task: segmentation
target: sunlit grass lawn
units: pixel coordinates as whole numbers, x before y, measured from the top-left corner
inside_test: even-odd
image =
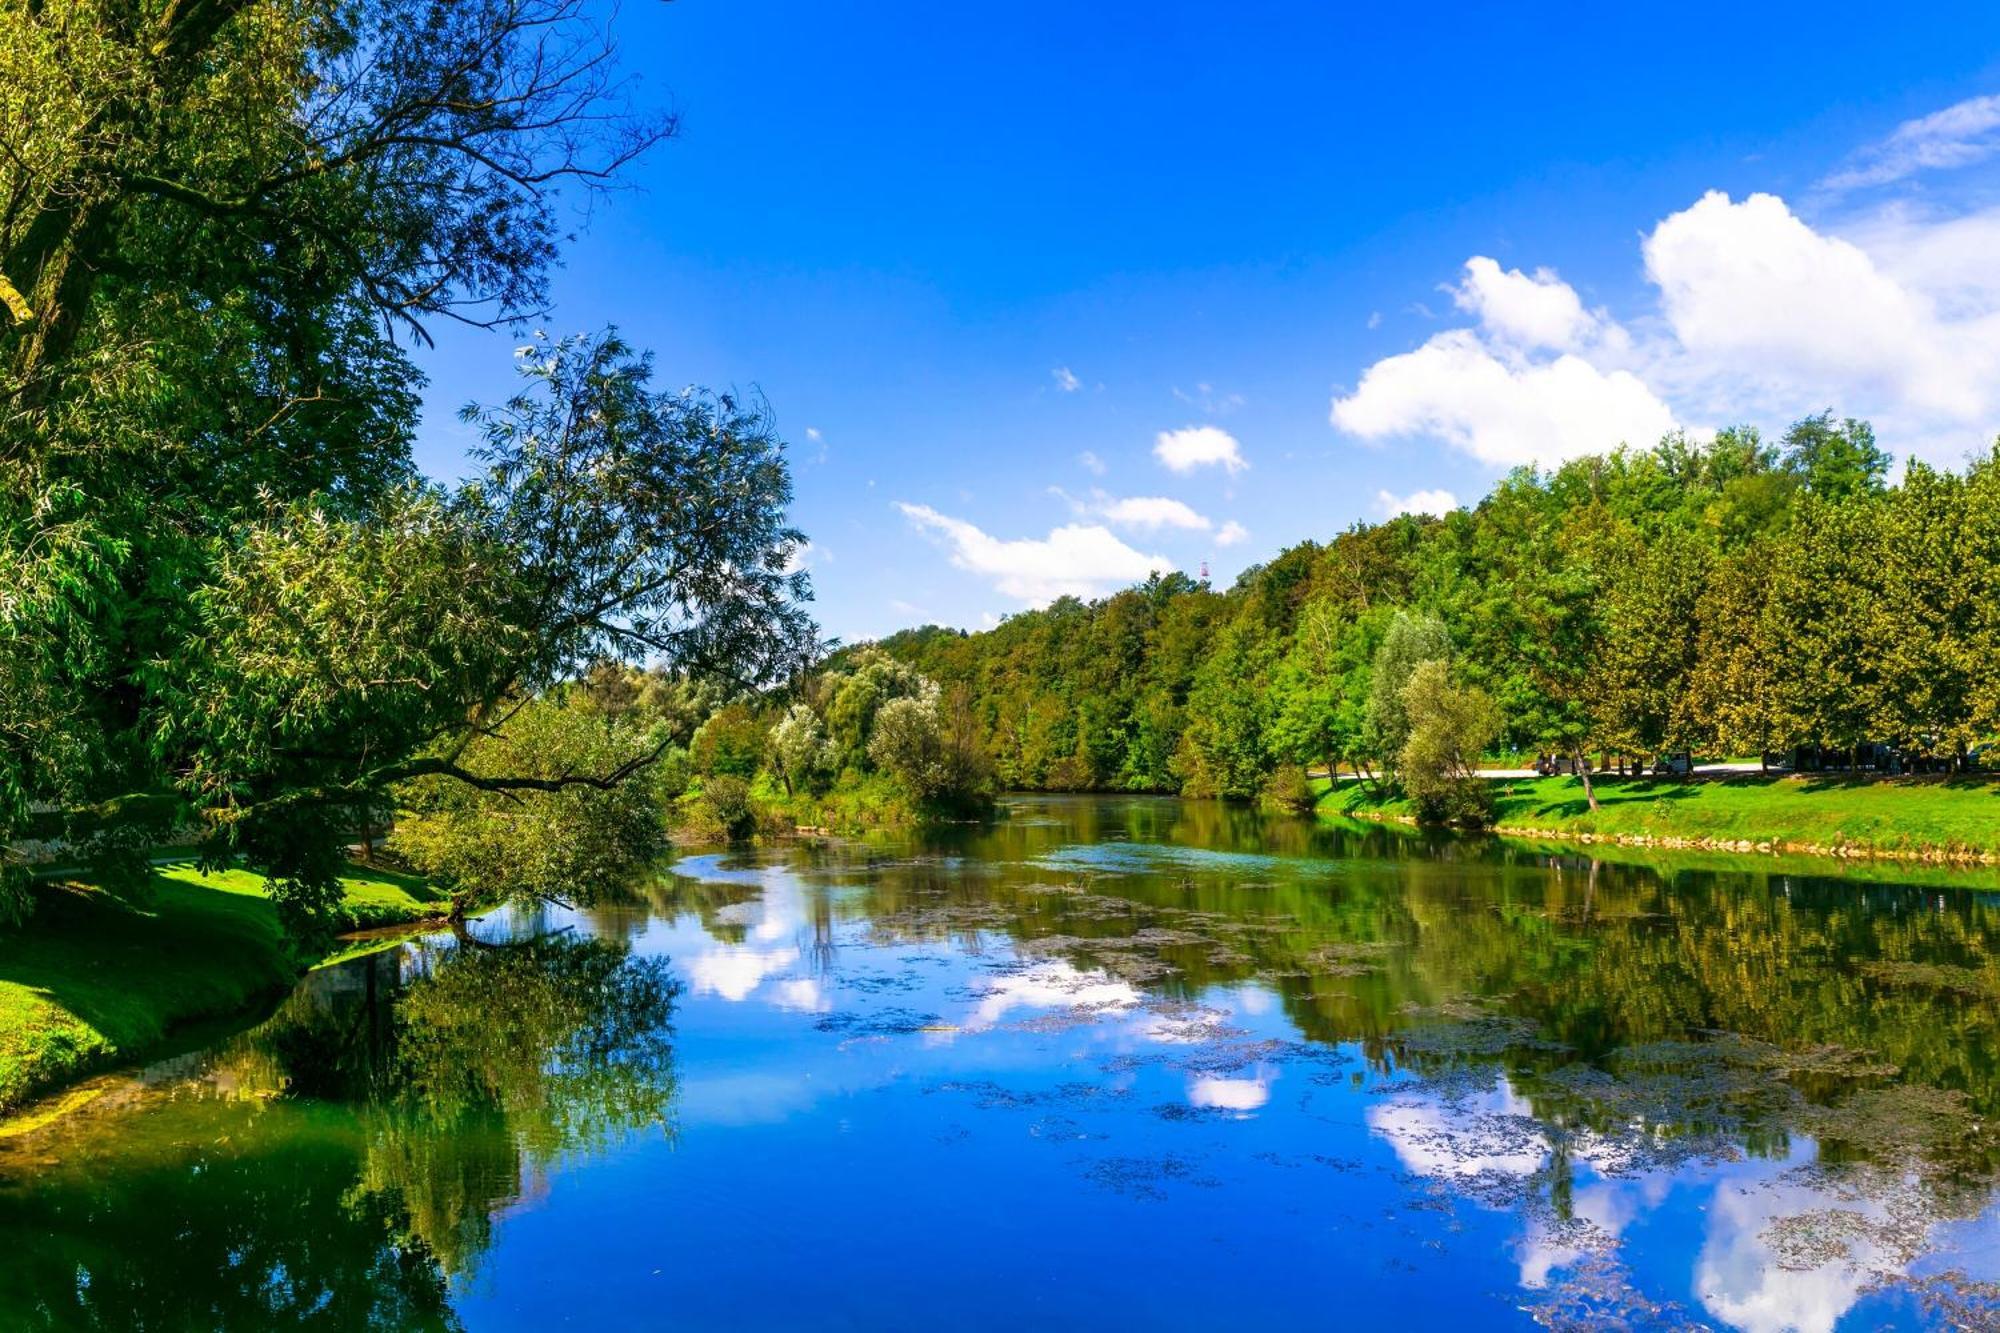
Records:
[[[141,1054],[189,1022],[235,1014],[260,998],[281,993],[296,977],[303,963],[284,936],[261,877],[238,869],[203,875],[189,861],[155,866],[148,894],[131,903],[85,884],[49,881],[36,887],[36,913],[21,929],[0,933],[0,1109],[96,1066]],[[344,879],[343,926],[358,928],[420,919],[443,911],[443,897],[416,878],[356,867]]]
[[[1596,779],[1599,811],[1590,812],[1580,780],[1570,777],[1493,780],[1497,826],[1555,832],[1762,842],[1779,840],[1791,845],[1862,846],[1879,850],[2000,851],[2000,780],[1929,777],[1865,778],[1825,774],[1787,777],[1757,775],[1687,781],[1669,778]],[[1327,814],[1410,814],[1410,806],[1350,780],[1323,795],[1318,809]]]

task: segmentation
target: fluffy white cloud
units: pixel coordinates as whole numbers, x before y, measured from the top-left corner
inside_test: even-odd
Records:
[[[1045,539],[1004,540],[991,536],[974,525],[924,506],[898,502],[897,507],[918,529],[943,541],[955,567],[991,579],[997,591],[1031,605],[1042,605],[1064,594],[1086,597],[1175,568],[1171,560],[1133,550],[1102,525],[1067,524],[1051,531]]]
[[[1434,435],[1492,465],[1551,464],[1579,454],[1604,451],[1622,442],[1648,446],[1674,426],[1673,413],[1638,377],[1626,370],[1606,371],[1570,352],[1538,363],[1502,356],[1470,329],[1439,333],[1415,351],[1386,358],[1367,369],[1354,394],[1334,401],[1330,417],[1336,428],[1368,440],[1421,435]]]
[[[1206,532],[1214,530],[1213,521],[1183,502],[1167,497],[1117,497],[1099,488],[1092,488],[1086,496],[1075,496],[1059,486],[1050,486],[1049,492],[1064,502],[1076,516],[1101,519],[1123,530],[1151,533],[1169,529],[1191,532]]]
[[[1146,531],[1173,528],[1192,531],[1208,531],[1212,526],[1211,521],[1181,501],[1165,497],[1130,497],[1109,500],[1096,510],[1109,522],[1122,527]]]
[[[1459,502],[1452,492],[1441,489],[1425,489],[1400,497],[1386,490],[1377,491],[1376,508],[1383,517],[1393,517],[1404,514],[1421,515],[1426,514],[1442,516],[1459,507]]]
[[[1750,402],[1753,407],[1811,410],[1796,404],[1863,400],[1924,414],[1970,421],[1986,411],[1999,329],[1991,315],[1971,322],[1943,320],[1928,297],[1888,275],[1855,243],[1815,232],[1775,196],[1755,193],[1739,203],[1712,191],[1691,207],[1664,220],[1643,243],[1647,276],[1655,285],[1682,364],[1667,371],[1717,381],[1730,401],[1777,398],[1778,402]]]
[[[1051,373],[1059,390],[1066,393],[1072,393],[1077,391],[1082,387],[1079,378],[1066,366],[1054,368]]]
[[[1821,189],[1841,191],[1890,183],[1929,169],[1947,169],[1970,165],[2000,152],[2000,94],[1968,99],[1928,115],[1902,123],[1890,136],[1856,153],[1847,165],[1821,182]]]
[[[1086,450],[1078,454],[1076,460],[1080,466],[1094,475],[1099,476],[1104,476],[1108,468],[1101,458],[1092,451]]]
[[[1576,349],[1599,332],[1600,318],[1585,310],[1575,290],[1545,267],[1530,276],[1517,269],[1503,271],[1494,259],[1477,255],[1466,263],[1464,280],[1452,291],[1456,306],[1475,315],[1492,334],[1526,348]]]
[[[1217,531],[1215,539],[1217,546],[1225,548],[1236,545],[1247,539],[1249,535],[1248,529],[1235,520],[1229,520]]]
[[[1204,466],[1221,466],[1233,474],[1249,467],[1235,438],[1219,428],[1211,426],[1190,426],[1179,430],[1159,432],[1153,451],[1157,459],[1172,472],[1185,473]]]
[[[1572,288],[1546,269],[1529,275],[1478,256],[1468,263],[1454,299],[1478,321],[1368,366],[1352,393],[1334,398],[1329,418],[1338,429],[1365,440],[1433,437],[1490,465],[1549,464],[1623,443],[1644,447],[1677,425],[1750,421],[1772,428],[1827,406],[1872,419],[1893,449],[1949,462],[1989,438],[2000,423],[2000,233],[2000,209],[1944,219],[1892,204],[1829,229],[1811,226],[1774,195],[1755,193],[1739,201],[1713,191],[1659,222],[1642,240],[1643,267],[1658,306],[1627,329],[1601,310],[1587,310]]]

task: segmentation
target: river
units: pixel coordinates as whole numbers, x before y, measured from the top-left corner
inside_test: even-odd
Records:
[[[270,1018],[213,1046],[94,1083],[82,1107],[0,1147],[0,1326],[12,1328],[1203,1329],[1252,1326],[1837,1329],[2000,1327],[2000,896],[1989,888],[1780,872],[1759,861],[1611,864],[1571,851],[1322,825],[1209,803],[1147,798],[1020,798],[1000,824],[909,839],[686,854],[644,892],[573,910],[513,911],[312,973]]]

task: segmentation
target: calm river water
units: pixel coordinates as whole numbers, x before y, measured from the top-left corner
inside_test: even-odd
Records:
[[[313,974],[269,1021],[208,1049],[110,1080],[82,1110],[0,1143],[0,1328],[918,1329],[1703,1327],[1751,1330],[2000,1327],[2000,895],[1987,889],[1780,875],[1756,862],[1594,864],[1590,856],[1314,825],[1211,804],[1083,798],[1018,800],[999,826],[915,843],[835,844],[685,856],[642,898],[578,911],[504,915]]]

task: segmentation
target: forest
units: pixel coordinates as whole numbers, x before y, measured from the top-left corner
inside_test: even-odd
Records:
[[[1089,603],[1067,597],[976,634],[929,626],[889,636],[880,648],[970,697],[975,726],[1004,786],[1027,789],[1152,791],[1242,798],[1299,786],[1298,769],[1321,766],[1382,778],[1395,771],[1412,736],[1407,689],[1426,661],[1435,661],[1428,709],[1470,743],[1445,766],[1463,776],[1480,755],[1653,765],[1669,754],[1763,757],[1837,768],[1864,762],[1912,771],[1964,771],[2000,732],[2000,449],[1948,471],[1911,459],[1899,479],[1869,424],[1827,413],[1797,421],[1773,444],[1748,427],[1576,459],[1553,470],[1516,470],[1479,503],[1441,517],[1405,516],[1292,546],[1220,590],[1176,573]]]

